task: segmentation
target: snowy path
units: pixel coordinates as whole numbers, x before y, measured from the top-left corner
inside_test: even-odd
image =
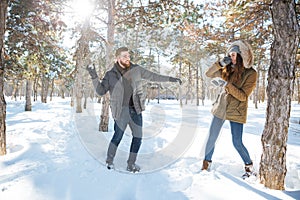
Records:
[[[69,105],[69,101],[57,98],[55,101],[44,104],[37,102],[33,103],[33,112],[24,112],[24,102],[8,102],[7,109],[7,140],[8,154],[0,158],[0,199],[49,200],[113,199],[117,200],[130,199],[184,199],[279,199],[300,199],[299,161],[300,157],[300,137],[299,132],[290,132],[287,156],[286,191],[280,191],[268,190],[257,182],[249,184],[238,178],[243,171],[243,167],[240,159],[232,146],[228,124],[225,124],[215,152],[214,159],[213,171],[208,173],[199,173],[202,155],[202,147],[206,137],[210,120],[210,108],[189,106],[181,110],[177,101],[162,101],[160,106],[153,102],[149,104],[144,114],[145,140],[142,145],[139,163],[147,173],[133,174],[122,173],[107,170],[103,164],[107,145],[112,133],[111,124],[108,133],[101,133],[97,131],[98,123],[99,105],[94,104],[97,114],[85,112],[81,114],[75,114]],[[249,117],[249,122],[245,128],[245,144],[249,149],[257,169],[261,152],[260,137],[263,126],[264,108],[254,110],[250,108]],[[124,161],[127,157],[130,132],[125,134],[117,159],[121,171],[124,167]],[[300,105],[294,105],[291,117],[300,119]],[[292,125],[295,129],[299,127],[296,123]]]

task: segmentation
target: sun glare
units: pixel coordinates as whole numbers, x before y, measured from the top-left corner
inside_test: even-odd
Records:
[[[73,0],[72,7],[74,12],[78,17],[83,19],[84,18],[90,15],[92,12],[94,8],[94,5],[90,2],[92,1],[86,0]]]

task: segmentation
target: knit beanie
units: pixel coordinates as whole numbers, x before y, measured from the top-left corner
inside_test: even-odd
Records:
[[[241,52],[239,48],[239,46],[235,45],[233,46],[229,49],[228,53],[235,52],[241,54]]]
[[[240,54],[243,59],[243,61],[245,68],[251,68],[253,64],[254,58],[251,46],[245,41],[241,40],[236,40],[238,41],[234,41],[229,47],[227,51],[228,56],[230,52],[236,52]]]

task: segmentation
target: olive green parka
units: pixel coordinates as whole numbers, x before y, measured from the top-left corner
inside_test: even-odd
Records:
[[[224,88],[222,90],[213,104],[212,113],[215,116],[222,119],[236,122],[241,123],[246,123],[247,117],[248,102],[248,98],[256,86],[257,74],[256,70],[252,68],[253,58],[253,54],[251,48],[248,43],[240,40],[232,43],[228,50],[234,45],[238,45],[241,51],[241,55],[244,63],[245,69],[242,74],[241,79],[236,83],[232,83],[230,79]],[[206,76],[212,78],[221,77],[221,67],[218,61],[213,64],[206,72]]]

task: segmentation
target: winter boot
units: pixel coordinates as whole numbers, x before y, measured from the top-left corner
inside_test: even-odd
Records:
[[[127,171],[135,173],[135,172],[139,172],[140,170],[140,166],[136,164],[128,164],[127,167]]]
[[[127,171],[135,173],[135,172],[139,172],[140,170],[140,166],[139,166],[136,164],[135,163],[137,157],[137,153],[130,152],[130,153],[127,163],[128,164],[127,167]]]
[[[106,165],[109,170],[112,169],[114,169],[114,166],[113,161],[116,153],[117,147],[117,146],[112,143],[110,143],[109,146],[107,154]]]
[[[211,161],[203,160],[203,161],[202,169],[200,170],[205,170],[209,171],[211,166],[212,161],[211,163]]]
[[[113,162],[106,161],[106,165],[107,169],[112,170],[110,169],[114,169],[114,165]]]
[[[245,174],[243,174],[242,178],[245,179],[250,177],[251,176],[256,176],[257,175],[255,171],[254,170],[252,162],[251,164],[245,165]]]

